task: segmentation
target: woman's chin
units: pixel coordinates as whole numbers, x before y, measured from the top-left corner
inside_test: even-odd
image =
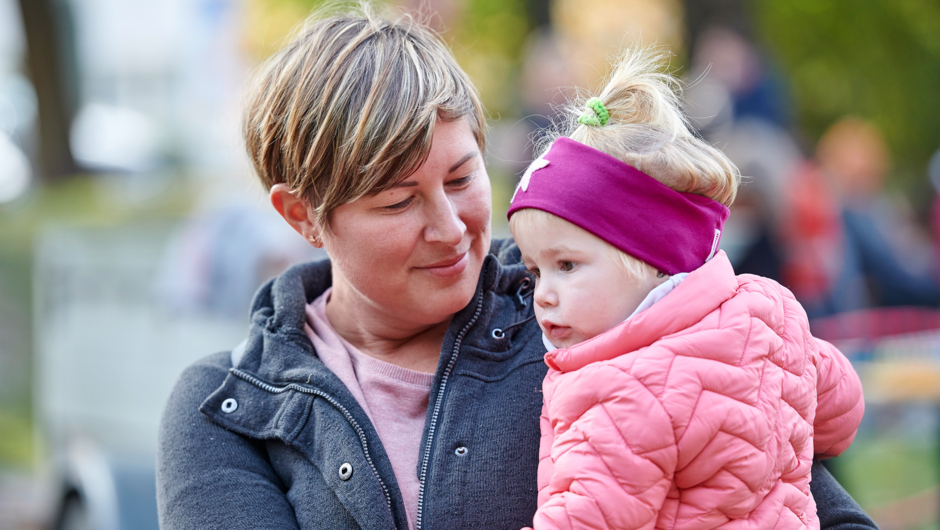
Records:
[[[419,302],[429,308],[433,307],[435,314],[443,315],[443,318],[448,318],[460,311],[470,304],[474,296],[477,282],[476,277],[464,276],[443,287],[437,287],[432,291],[423,294],[430,296],[421,296]]]

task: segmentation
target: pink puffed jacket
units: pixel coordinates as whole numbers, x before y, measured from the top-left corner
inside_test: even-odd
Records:
[[[809,484],[812,455],[835,456],[851,445],[864,410],[860,380],[845,357],[833,346],[811,336],[805,312],[788,290],[768,279],[750,275],[736,276],[723,251],[691,274],[662,300],[615,328],[574,347],[550,352],[545,359],[550,368],[545,380],[539,474],[539,506],[533,525],[538,530],[561,528],[632,529],[702,529],[709,528],[762,529],[819,528]]]

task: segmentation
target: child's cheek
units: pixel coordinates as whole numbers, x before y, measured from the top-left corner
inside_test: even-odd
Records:
[[[544,334],[545,329],[542,323],[543,315],[544,317],[544,312],[538,304],[534,304],[534,310],[535,316],[540,328]]]

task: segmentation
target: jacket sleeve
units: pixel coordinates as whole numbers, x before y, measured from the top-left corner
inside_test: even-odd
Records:
[[[181,376],[169,399],[160,424],[157,460],[157,497],[160,528],[166,530],[199,528],[204,529],[254,528],[261,529],[294,529],[298,527],[293,508],[283,493],[283,485],[266,458],[263,445],[242,437],[211,422],[197,409],[211,390],[221,385],[226,375],[229,353],[209,357],[188,368]]]
[[[547,498],[536,512],[533,525],[536,530],[578,528],[653,529],[671,484],[677,460],[675,434],[670,418],[656,397],[639,381],[619,368],[605,363],[596,363],[561,376],[546,395],[546,416],[553,434],[550,456],[551,472],[545,492],[540,492],[540,500]]]
[[[814,426],[814,453],[823,458],[836,456],[842,453],[853,441],[864,412],[864,402],[861,383],[856,372],[848,360],[837,348],[825,341],[814,338],[819,351],[819,361],[817,367],[817,389],[818,401]]]
[[[538,507],[546,503],[548,499],[548,487],[554,468],[551,456],[551,450],[554,440],[554,434],[550,420],[548,416],[546,403],[543,403],[542,411],[540,419],[540,426],[539,461],[537,475],[538,499]]]
[[[819,462],[814,460],[811,470],[812,478],[810,485],[811,492],[815,502],[821,530],[876,530],[877,526],[872,520]]]

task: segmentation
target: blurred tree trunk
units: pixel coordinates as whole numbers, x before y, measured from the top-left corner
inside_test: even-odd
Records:
[[[72,48],[65,42],[71,40],[69,34],[63,30],[62,18],[56,15],[57,0],[19,0],[27,46],[27,66],[37,96],[38,106],[38,131],[37,168],[40,179],[50,182],[62,180],[76,173],[78,169],[70,151],[69,132],[74,112],[73,100],[65,68],[69,57],[66,51]]]

